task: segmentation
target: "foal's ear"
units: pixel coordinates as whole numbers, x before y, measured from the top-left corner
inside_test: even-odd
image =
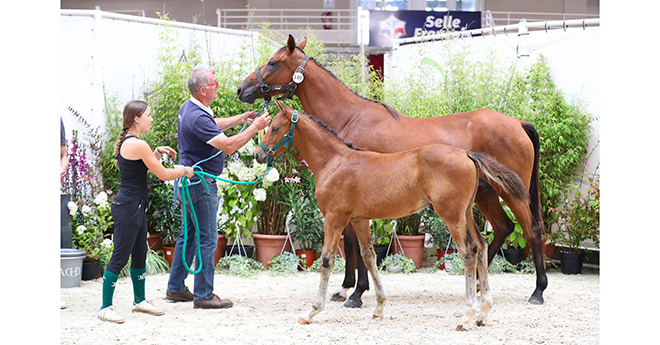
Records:
[[[280,111],[284,111],[284,108],[282,102],[281,104],[279,100],[275,99],[275,101],[277,105],[280,110]]]

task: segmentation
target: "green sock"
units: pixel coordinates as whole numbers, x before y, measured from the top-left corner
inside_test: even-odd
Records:
[[[146,268],[137,269],[130,267],[130,273],[132,281],[134,294],[134,303],[137,304],[145,300],[145,288],[146,272]]]
[[[119,275],[109,271],[105,270],[103,278],[102,299],[103,303],[101,309],[103,309],[112,305],[113,297],[115,288]]]

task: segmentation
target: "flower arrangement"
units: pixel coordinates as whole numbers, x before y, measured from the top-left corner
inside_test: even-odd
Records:
[[[577,184],[571,187],[576,190],[573,196],[573,200],[566,200],[562,206],[550,209],[556,213],[558,221],[558,231],[552,232],[549,236],[551,242],[558,244],[567,246],[571,252],[580,252],[580,243],[586,240],[592,240],[597,247],[599,247],[600,203],[599,174],[593,174],[583,176],[583,181],[589,184],[589,186],[584,194]]]
[[[77,202],[71,201],[67,205],[73,220],[72,224],[73,232],[73,247],[77,249],[82,249],[86,251],[86,256],[85,261],[97,261],[104,255],[112,251],[112,242],[104,234],[110,225],[114,224],[111,215],[108,194],[110,191],[107,192],[100,192],[95,198],[93,202],[89,205],[81,201]]]
[[[228,236],[245,238],[250,236],[252,226],[256,224],[260,214],[258,206],[258,202],[267,200],[268,194],[267,190],[279,179],[279,172],[273,166],[260,183],[241,185],[222,181],[218,181],[218,194],[222,201],[222,205],[218,221],[218,225]],[[246,182],[254,181],[266,173],[267,165],[257,163],[252,156],[256,146],[252,139],[246,145],[233,154],[228,156],[227,167],[220,176],[225,179]]]

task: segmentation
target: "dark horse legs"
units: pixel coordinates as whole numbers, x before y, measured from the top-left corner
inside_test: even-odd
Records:
[[[360,308],[363,304],[361,297],[364,292],[369,289],[368,271],[361,256],[356,234],[350,222],[344,230],[344,245],[346,261],[345,277],[342,285],[342,289],[334,294],[331,299],[333,301],[346,301],[343,307],[352,308]],[[350,297],[346,298],[347,291],[356,285],[356,289]],[[357,286],[355,276],[356,262],[358,274]]]

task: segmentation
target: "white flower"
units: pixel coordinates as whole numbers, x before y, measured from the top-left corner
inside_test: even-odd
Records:
[[[86,205],[83,205],[81,209],[81,210],[83,214],[83,215],[88,216],[91,212],[92,211],[90,207]]]
[[[227,166],[227,170],[229,174],[236,176],[245,168],[245,164],[240,160],[235,160],[237,161],[230,161]]]
[[[265,172],[267,168],[267,166],[265,163],[263,164],[257,162],[256,159],[255,159],[252,164],[252,166],[256,176],[262,176]]]
[[[270,182],[274,182],[278,181],[280,177],[279,173],[276,168],[272,167],[268,173],[265,177],[265,181],[266,180]]]
[[[106,239],[103,240],[102,245],[104,247],[109,249],[111,248],[113,244],[112,240],[106,238]]]
[[[67,206],[69,210],[70,215],[73,216],[77,213],[78,209],[78,207],[75,202],[71,201],[69,202],[68,202]]]
[[[242,155],[249,155],[253,153],[255,151],[256,147],[256,146],[253,140],[249,140],[245,145],[238,150],[239,154]]]
[[[261,188],[256,188],[255,190],[254,188],[253,195],[255,196],[255,200],[260,201],[265,201],[266,199],[267,193],[265,189]]]
[[[80,235],[82,235],[87,229],[84,225],[80,225],[76,228],[76,232]]]
[[[107,203],[108,199],[108,197],[106,193],[104,192],[100,192],[94,200],[95,204],[100,205],[103,203]]]
[[[231,183],[220,180],[218,180],[217,183],[219,196],[222,196],[221,191],[228,189],[231,185]],[[223,171],[218,177],[225,179],[226,180],[230,180],[229,175],[227,171]]]

